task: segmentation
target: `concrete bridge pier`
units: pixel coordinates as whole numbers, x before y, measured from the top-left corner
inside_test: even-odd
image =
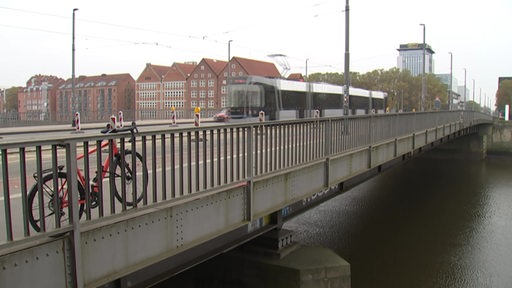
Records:
[[[278,229],[269,232],[233,250],[220,255],[197,268],[183,273],[177,276],[176,283],[179,287],[223,287],[258,288],[262,287],[275,288],[286,288],[293,287],[302,288],[333,287],[346,288],[351,287],[350,264],[328,248],[301,246],[293,240],[293,231]]]

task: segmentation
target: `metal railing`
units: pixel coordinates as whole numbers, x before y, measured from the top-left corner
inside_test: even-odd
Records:
[[[259,177],[323,159],[362,147],[435,128],[457,124],[462,128],[491,121],[491,116],[474,111],[438,112],[367,115],[333,118],[322,118],[256,123],[238,123],[186,128],[164,126],[142,129],[132,138],[130,134],[70,133],[51,134],[44,138],[16,140],[0,139],[1,173],[0,243],[10,243],[41,234],[53,235],[76,229],[77,225],[100,225],[103,219],[149,208],[154,204],[166,201],[179,201],[188,195],[234,185]],[[70,195],[46,199],[44,193],[35,193],[30,191],[43,191],[46,186],[57,185],[57,178],[66,179]],[[128,166],[132,168],[132,176],[122,170]],[[117,154],[114,145],[120,150]],[[34,221],[40,228],[34,227]]]

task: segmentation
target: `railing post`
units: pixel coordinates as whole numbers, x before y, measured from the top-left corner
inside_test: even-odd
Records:
[[[332,121],[333,120],[329,119],[325,122],[325,138],[324,147],[324,157],[327,157],[331,155],[332,153],[332,146],[333,136],[332,138],[333,133],[332,129],[333,129]],[[348,121],[345,119],[341,120],[344,121]],[[343,126],[343,122],[342,125],[340,126]]]
[[[73,286],[79,288],[84,287],[82,269],[80,229],[79,208],[79,200],[77,172],[77,146],[76,142],[71,142],[66,144],[66,156],[67,178],[69,192],[70,212],[70,218],[72,229],[70,236],[70,242],[71,247],[65,253],[71,253],[71,257],[66,257],[69,270],[67,277],[68,283],[73,281]]]

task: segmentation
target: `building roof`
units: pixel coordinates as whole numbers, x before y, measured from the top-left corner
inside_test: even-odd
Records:
[[[255,75],[273,78],[280,78],[281,74],[273,63],[244,58],[238,57],[233,57],[232,60],[236,61],[247,73],[249,75]]]
[[[405,44],[400,44],[399,48],[396,50],[401,51],[406,51],[423,50],[423,43],[409,43]],[[432,49],[430,45],[426,44],[425,45],[425,49],[428,53],[433,54],[435,53]]]
[[[212,70],[216,75],[220,75],[220,74],[227,64],[227,62],[225,61],[213,59],[205,58],[203,58],[203,60]]]
[[[78,88],[100,87],[109,86],[115,86],[121,81],[126,81],[126,80],[135,82],[132,76],[128,73],[123,73],[121,74],[104,74],[93,76],[80,76],[77,78],[75,78],[75,87]],[[72,88],[72,78],[68,78],[62,85],[60,85],[59,89],[68,89]]]
[[[302,74],[300,73],[291,73],[287,78],[287,79],[297,81],[304,82],[304,78]]]
[[[173,63],[173,67],[174,67],[186,78],[188,78],[197,65],[197,63],[196,62],[186,63],[175,63],[177,62]]]

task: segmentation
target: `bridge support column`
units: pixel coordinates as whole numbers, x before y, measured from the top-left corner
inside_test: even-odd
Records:
[[[313,287],[351,287],[351,279],[350,264],[328,248],[301,246],[292,240],[292,231],[278,229],[270,232],[234,250],[223,254],[203,264],[193,271],[186,271],[181,280],[186,282],[172,282],[180,287],[204,287],[200,285],[207,283],[212,286],[221,283],[230,287],[258,288],[263,287],[273,288],[290,287],[306,288]]]

